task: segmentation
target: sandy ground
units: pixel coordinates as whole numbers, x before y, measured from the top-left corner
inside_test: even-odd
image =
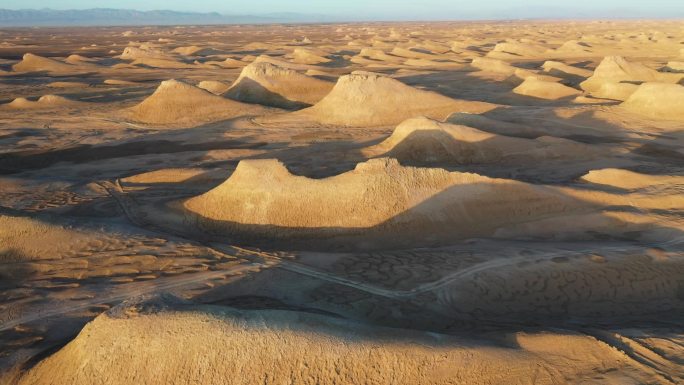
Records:
[[[0,384],[178,383],[637,384],[678,384],[684,382],[684,101],[684,29],[680,21],[540,22],[106,28],[0,30]]]

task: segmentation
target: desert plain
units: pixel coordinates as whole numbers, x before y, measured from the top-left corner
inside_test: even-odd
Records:
[[[684,22],[633,21],[546,21],[71,28],[0,29],[0,384],[682,384],[684,375]]]

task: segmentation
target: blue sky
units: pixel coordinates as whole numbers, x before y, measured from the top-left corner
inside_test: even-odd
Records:
[[[144,10],[163,9],[204,12],[214,11],[229,14],[258,14],[286,12],[340,16],[352,16],[365,19],[451,19],[468,18],[571,17],[577,16],[588,17],[595,15],[599,17],[684,17],[684,0],[564,0],[560,1],[548,0],[420,0],[416,1],[396,0],[275,0],[236,1],[226,0],[63,0],[0,0],[0,8],[18,9],[35,8],[72,9],[95,8],[122,8]]]

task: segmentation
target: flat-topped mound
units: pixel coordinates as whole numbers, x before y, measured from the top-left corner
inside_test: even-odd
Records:
[[[644,174],[622,169],[607,168],[609,169],[593,170],[581,177],[581,179],[587,182],[626,189],[637,189],[646,188],[659,185],[677,185],[684,186],[684,176],[660,175],[652,175]]]
[[[654,82],[677,83],[684,77],[684,74],[661,73],[642,64],[630,62],[620,56],[608,56],[603,59],[590,78],[580,84],[585,91],[593,92],[599,90],[604,83],[635,82]]]
[[[684,119],[684,86],[676,84],[660,83],[644,83],[624,102],[620,105],[624,108],[652,118],[679,120]]]
[[[358,164],[354,170],[324,179],[312,179],[293,175],[278,160],[243,160],[229,179],[209,192],[183,202],[184,211],[204,230],[229,237],[261,237],[277,239],[324,239],[328,237],[352,237],[360,242],[355,245],[392,246],[452,242],[457,239],[491,235],[501,226],[532,220],[543,216],[562,213],[584,205],[558,194],[549,188],[503,179],[494,179],[470,173],[451,172],[436,168],[418,168],[401,166],[395,159],[381,158]]]
[[[291,69],[285,68],[266,62],[256,62],[244,67],[239,77],[225,94],[225,96],[235,100],[285,108],[299,108],[312,105],[319,101],[333,89],[335,84],[305,75]]]
[[[213,121],[228,119],[240,116],[258,114],[264,111],[260,107],[241,103],[218,96],[200,88],[175,80],[168,80],[162,82],[153,94],[140,103],[129,110],[131,118],[140,122],[160,124],[173,123],[185,123]]]
[[[468,126],[443,123],[427,118],[414,118],[404,122],[397,127],[389,138],[377,145],[364,149],[363,153],[369,156],[387,156],[399,159],[403,163],[412,163],[463,164],[496,163],[504,162],[508,164],[532,162],[541,160],[564,159],[586,159],[596,154],[587,145],[569,140],[544,136],[535,140],[503,136],[479,130]]]
[[[533,76],[529,76],[520,85],[513,90],[514,93],[521,95],[533,97],[548,100],[557,100],[571,97],[575,97],[581,94],[582,92],[573,88],[554,82],[546,81]]]
[[[246,384],[389,384],[394,383],[436,385],[454,384],[454,379],[463,384],[523,384],[534,378],[537,385],[557,384],[557,377],[580,378],[596,368],[607,371],[601,378],[616,383],[627,378],[622,371],[637,375],[624,354],[590,336],[570,333],[511,333],[509,339],[517,344],[515,348],[439,333],[376,326],[339,318],[309,313],[278,310],[238,310],[226,307],[185,306],[178,310],[168,309],[156,312],[132,308],[117,309],[115,314],[103,314],[87,324],[75,339],[22,375],[18,384],[53,384],[88,385],[106,380],[109,385],[148,384],[168,384],[187,385],[201,383]]]
[[[355,72],[349,75],[342,76],[328,95],[312,107],[292,113],[292,117],[298,117],[327,125],[348,126],[381,126],[397,124],[406,119],[418,116],[425,116],[442,120],[455,112],[481,113],[495,108],[496,105],[488,103],[453,99],[433,92],[421,90],[407,85],[395,79],[375,74]]]
[[[119,57],[124,60],[151,59],[156,59],[173,60],[173,55],[168,54],[160,49],[145,45],[137,47],[133,46],[127,46]]]
[[[74,65],[53,59],[44,57],[29,53],[26,53],[20,62],[12,66],[13,71],[18,72],[39,72],[58,73],[62,74],[67,73],[76,73],[80,71],[79,67]]]

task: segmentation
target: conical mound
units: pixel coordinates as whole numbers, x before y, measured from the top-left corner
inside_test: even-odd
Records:
[[[60,108],[73,107],[84,104],[84,103],[66,98],[58,95],[45,95],[40,97],[37,101],[32,101],[22,97],[14,99],[13,101],[5,105],[6,106],[13,109],[41,109]]]
[[[665,119],[680,120],[684,119],[684,86],[676,84],[656,83],[643,83],[621,106],[627,109],[652,118],[661,119]]]
[[[340,78],[331,92],[314,106],[291,114],[294,117],[299,117],[327,125],[346,126],[383,126],[397,124],[406,119],[417,116],[425,116],[437,119],[443,120],[452,113],[459,112],[481,113],[494,109],[496,105],[483,102],[457,100],[433,92],[416,89],[392,78],[368,73],[354,73]]]
[[[371,156],[387,156],[399,159],[403,163],[427,164],[432,163],[445,164],[476,164],[504,162],[508,164],[557,159],[584,158],[590,157],[593,153],[587,145],[564,139],[549,137],[542,137],[535,140],[509,137],[482,131],[468,126],[443,123],[427,118],[416,118],[408,120],[397,126],[392,135],[380,144],[364,149],[364,154]]]
[[[309,106],[319,101],[332,90],[334,85],[329,82],[305,75],[291,69],[283,68],[267,62],[251,63],[243,69],[239,77],[224,95],[232,99],[250,103],[254,103],[284,108],[299,108]]]
[[[319,180],[293,175],[278,160],[243,160],[229,179],[217,187],[202,195],[186,200],[183,204],[185,212],[196,220],[199,226],[207,231],[230,237],[259,237],[294,240],[301,239],[320,240],[329,237],[351,237],[370,247],[382,245],[387,246],[414,245],[450,242],[459,239],[477,236],[491,236],[499,227],[563,212],[579,204],[548,189],[511,180],[493,179],[470,173],[449,172],[442,169],[403,167],[394,159],[380,158],[358,164],[354,170],[335,176]]]
[[[247,115],[259,114],[264,111],[260,107],[241,103],[220,97],[200,88],[175,80],[168,80],[162,82],[155,92],[138,105],[130,109],[131,118],[140,122],[157,124],[202,122],[222,120]]]
[[[676,83],[680,81],[684,76],[670,73],[662,73],[647,67],[642,64],[629,62],[624,58],[620,56],[610,56],[603,59],[590,78],[580,84],[585,91],[593,92],[598,91],[604,83],[635,82],[655,82]]]
[[[23,56],[22,61],[12,66],[12,69],[17,72],[38,72],[61,73],[72,73],[80,71],[77,66],[59,61],[54,59],[43,57],[29,53],[28,53]]]
[[[565,98],[574,97],[580,95],[582,92],[573,88],[564,85],[559,83],[542,80],[536,77],[532,76],[527,78],[517,87],[512,91],[517,94],[548,100],[557,100]]]

